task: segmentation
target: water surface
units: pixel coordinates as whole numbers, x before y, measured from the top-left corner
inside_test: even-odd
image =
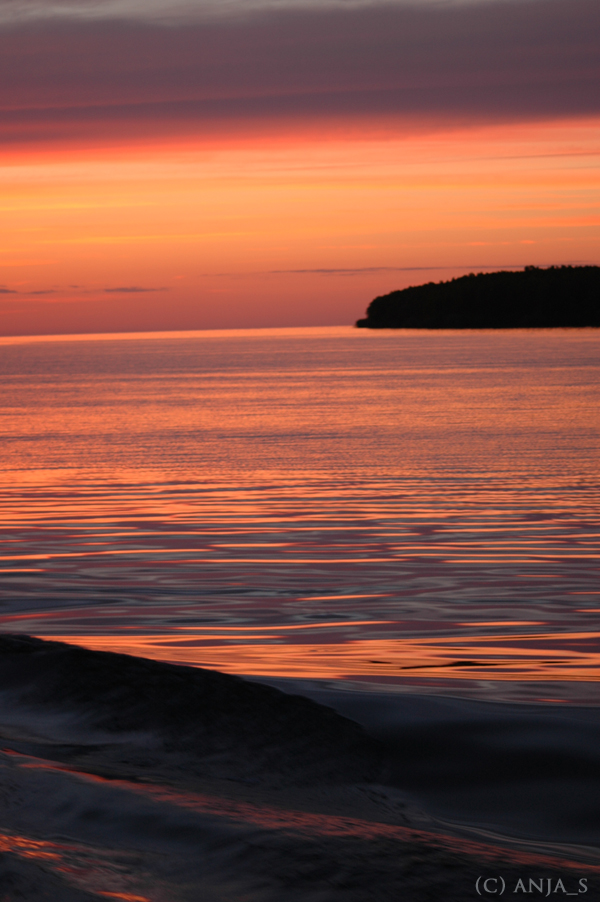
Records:
[[[531,701],[596,702],[600,636],[598,412],[600,408],[600,337],[597,330],[478,331],[474,332],[371,331],[327,328],[0,340],[1,629],[256,676],[318,681],[321,685]]]

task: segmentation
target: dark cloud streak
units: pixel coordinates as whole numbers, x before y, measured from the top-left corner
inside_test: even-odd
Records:
[[[125,286],[123,287],[118,287],[104,288],[103,291],[110,294],[117,293],[134,294],[159,292],[169,290],[164,287],[155,287],[157,288],[149,287]]]
[[[597,0],[527,0],[517,3],[499,1],[479,5],[419,7],[385,5],[351,8],[259,11],[243,19],[168,26],[123,20],[87,22],[57,21],[0,28],[0,109],[7,140],[41,140],[53,134],[61,138],[105,123],[110,132],[124,135],[185,126],[195,129],[242,122],[379,117],[431,117],[463,121],[588,115],[600,112],[600,50],[600,5]]]
[[[342,268],[324,268],[302,269],[272,270],[268,271],[268,274],[290,274],[345,275],[358,275],[383,272],[403,272],[439,270],[446,270],[453,267],[443,266],[409,266],[405,267],[393,266],[378,266],[376,267]]]

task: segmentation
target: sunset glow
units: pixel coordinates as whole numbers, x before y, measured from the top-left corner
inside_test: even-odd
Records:
[[[29,153],[4,161],[2,203],[5,224],[0,269],[7,290],[0,303],[2,333],[81,332],[342,323],[354,320],[375,293],[473,270],[562,262],[596,262],[599,217],[598,121],[593,121],[503,126],[370,139],[248,139],[204,147],[200,141],[157,147],[112,148],[108,151],[53,149],[46,154]]]
[[[454,900],[496,893],[582,894],[599,871],[600,491],[598,460],[600,393],[600,3],[596,0],[0,0],[0,759],[3,821],[0,836],[0,899],[219,900],[356,902]]]
[[[156,24],[151,7],[119,13],[119,4],[99,7],[96,20],[36,7],[0,27],[7,81],[0,94],[4,141],[0,145],[0,335],[138,331],[353,323],[376,293],[473,271],[598,262],[600,117],[592,86],[597,62],[587,36],[597,9],[586,0],[567,5],[556,0],[538,3],[484,3],[444,8],[393,5],[349,8],[297,6],[215,19],[205,6],[197,6],[189,23]],[[34,59],[39,74],[33,89],[31,64]],[[554,47],[561,28],[572,33]]]

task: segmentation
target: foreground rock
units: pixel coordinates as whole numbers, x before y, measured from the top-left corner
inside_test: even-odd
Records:
[[[242,780],[267,784],[299,785],[323,781],[336,783],[379,780],[381,768],[379,747],[358,724],[305,697],[286,694],[274,688],[215,671],[175,665],[119,654],[97,652],[62,643],[43,641],[28,636],[0,635],[0,688],[5,692],[5,704],[30,711],[29,720],[41,726],[54,717],[54,734],[58,729],[66,745],[102,732],[108,740],[129,733],[147,734],[148,757],[169,756],[169,760],[184,759],[186,768],[200,776]]]
[[[5,902],[89,902],[109,898],[146,902],[334,902],[457,902],[476,897],[476,879],[502,875],[512,895],[521,877],[551,880],[552,894],[561,879],[567,892],[576,892],[581,878],[595,891],[600,882],[600,867],[590,849],[536,847],[532,842],[497,841],[434,820],[418,809],[407,795],[383,783],[381,747],[354,722],[313,701],[219,673],[170,665],[19,636],[0,636],[0,898]]]

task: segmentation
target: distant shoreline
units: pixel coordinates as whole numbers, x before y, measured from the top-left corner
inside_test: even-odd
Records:
[[[524,270],[471,274],[443,282],[410,287],[377,297],[369,304],[366,317],[356,321],[356,327],[376,329],[482,329],[600,327],[600,266],[555,266],[545,269],[528,265]]]

